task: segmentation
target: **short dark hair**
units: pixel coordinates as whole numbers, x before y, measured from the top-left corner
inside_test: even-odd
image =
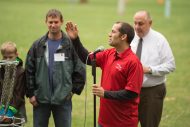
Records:
[[[127,43],[131,44],[129,43],[131,43],[133,39],[135,34],[134,29],[131,25],[125,22],[118,21],[118,22],[115,23],[117,24],[121,24],[121,28],[120,26],[119,31],[123,36],[123,34],[127,34]]]
[[[51,9],[47,12],[46,17],[46,21],[48,17],[54,17],[52,18],[59,17],[60,17],[60,20],[63,21],[63,17],[61,12],[59,10],[55,9]]]

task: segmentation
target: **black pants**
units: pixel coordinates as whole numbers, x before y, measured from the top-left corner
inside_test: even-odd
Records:
[[[166,90],[165,83],[152,87],[144,88],[141,89],[140,99],[139,110],[139,119],[141,126],[142,127],[158,127],[161,119],[163,107],[163,102],[166,94]]]

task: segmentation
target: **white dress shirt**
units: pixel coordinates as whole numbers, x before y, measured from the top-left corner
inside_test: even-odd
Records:
[[[152,29],[150,29],[148,33],[145,37],[143,37],[141,57],[141,62],[143,66],[150,67],[152,70],[152,74],[144,74],[143,84],[142,87],[149,87],[158,85],[165,82],[166,80],[165,74],[166,75],[175,70],[175,62],[173,54],[168,42],[164,36],[160,33]],[[134,53],[136,53],[137,48],[139,40],[139,38],[136,34],[132,42],[131,43],[131,48]]]

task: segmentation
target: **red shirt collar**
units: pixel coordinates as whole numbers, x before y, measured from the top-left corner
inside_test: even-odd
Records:
[[[116,59],[118,58],[122,59],[120,58],[124,58],[129,55],[131,51],[131,47],[128,48],[121,53],[117,53],[116,48],[115,50],[115,54],[114,55]]]

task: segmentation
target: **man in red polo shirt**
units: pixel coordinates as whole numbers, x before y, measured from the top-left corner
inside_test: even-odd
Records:
[[[142,83],[143,79],[143,71],[142,66],[139,60],[136,56],[132,51],[130,47],[130,44],[134,37],[134,30],[132,26],[127,23],[123,22],[116,22],[113,26],[111,31],[109,34],[109,45],[115,48],[108,49],[101,52],[96,53],[96,65],[102,69],[101,83],[100,85],[94,84],[92,90],[93,94],[100,97],[100,107],[98,123],[99,127],[138,127],[138,112],[139,96]],[[72,40],[74,46],[81,60],[85,63],[89,53],[83,46],[78,36],[78,31],[76,25],[69,21],[66,25],[66,29],[67,33]],[[90,58],[87,64],[91,64],[91,60],[93,56],[91,52]]]

